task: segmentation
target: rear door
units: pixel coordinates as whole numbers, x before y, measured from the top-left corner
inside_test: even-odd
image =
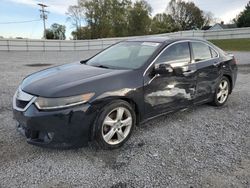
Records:
[[[219,82],[221,73],[221,65],[219,57],[219,53],[205,42],[197,41],[192,41],[191,44],[192,53],[193,59],[191,63],[196,64],[197,72],[197,81],[196,90],[195,103],[202,103],[207,101],[213,96],[216,85]]]

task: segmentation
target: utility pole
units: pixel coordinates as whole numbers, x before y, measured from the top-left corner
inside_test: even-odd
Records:
[[[49,6],[46,5],[41,3],[37,4],[40,6],[41,6],[40,12],[41,12],[40,18],[43,19],[43,23],[44,31],[43,38],[46,39],[46,25],[45,21],[48,17],[46,13],[50,13],[44,9]]]

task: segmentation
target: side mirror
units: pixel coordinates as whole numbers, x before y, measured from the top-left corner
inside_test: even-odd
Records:
[[[163,63],[161,64],[156,64],[154,69],[156,74],[169,74],[173,73],[173,67],[172,69],[171,65]]]

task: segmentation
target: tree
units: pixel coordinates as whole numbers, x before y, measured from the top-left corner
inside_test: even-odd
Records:
[[[71,32],[74,39],[83,39],[90,38],[92,39],[110,37],[117,37],[133,35],[144,35],[150,32],[151,19],[150,17],[152,10],[151,6],[147,2],[143,0],[138,0],[134,3],[130,0],[79,0],[77,6],[71,6],[68,10],[69,19],[70,19],[75,27],[75,31]],[[86,24],[85,28],[78,24],[84,19]]]
[[[54,39],[54,34],[52,30],[50,29],[46,29],[45,33],[46,31],[46,39]]]
[[[73,36],[73,40],[78,40],[91,39],[91,32],[89,28],[87,27],[81,27],[74,31],[72,31],[71,35]]]
[[[250,1],[249,1],[245,8],[234,20],[234,21],[237,25],[239,27],[250,27]]]
[[[216,18],[215,20],[213,13],[209,12],[204,12],[203,10],[203,15],[204,21],[202,27],[207,27],[208,26],[213,22],[215,22]]]
[[[67,20],[71,22],[72,26],[77,30],[79,28],[81,28],[81,24],[83,19],[83,12],[81,8],[82,7],[77,6],[79,5],[75,5],[73,6],[69,6],[68,10],[66,14],[68,16]]]
[[[46,39],[50,39],[65,40],[66,38],[65,34],[66,30],[66,27],[64,25],[60,25],[60,24],[55,23],[51,25],[50,29],[46,29]]]
[[[111,28],[112,28],[110,20],[111,16],[110,12],[111,6],[111,0],[92,0],[84,1],[86,0],[81,0],[80,2],[80,6],[81,6],[85,13],[86,21],[88,26],[89,26],[91,33],[91,37],[92,39],[96,38],[100,38],[109,37],[111,34]]]
[[[132,7],[132,2],[129,0],[121,0],[123,1],[116,0],[112,0],[111,18],[112,24],[112,32],[114,37],[119,37],[128,36],[128,31],[129,11]]]
[[[171,16],[175,22],[178,27],[182,30],[200,29],[205,25],[203,24],[207,21],[205,17],[204,19],[204,12],[197,7],[193,2],[187,2],[180,0],[171,0],[167,8],[168,11]]]
[[[174,21],[171,16],[166,14],[167,13],[163,13],[161,14],[157,14],[153,17],[151,27],[151,33],[154,34],[166,33],[175,31],[179,28],[176,28]]]
[[[87,26],[89,29],[91,36],[92,39],[97,38],[114,37],[123,36],[127,36],[128,34],[128,21],[129,13],[128,13],[131,8],[132,1],[128,0],[80,0],[79,3],[79,7],[83,10],[85,19],[87,23]]]
[[[145,35],[149,33],[150,31],[150,27],[151,21],[150,16],[152,11],[152,7],[145,1],[143,0],[139,0],[141,1],[136,1],[133,6],[129,12],[129,35]]]

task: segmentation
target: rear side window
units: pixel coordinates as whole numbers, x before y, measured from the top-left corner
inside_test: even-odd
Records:
[[[212,58],[214,58],[218,57],[218,54],[214,49],[210,48],[212,56]]]
[[[188,64],[190,61],[190,51],[188,42],[182,42],[173,45],[166,49],[159,57],[156,61],[155,64],[166,63],[171,64],[179,64],[177,63],[184,64]]]
[[[196,63],[197,62],[205,60],[211,59],[212,57],[211,53],[210,48],[209,46],[203,43],[199,42],[193,42],[192,43],[191,42],[193,51],[194,55],[194,59]]]

